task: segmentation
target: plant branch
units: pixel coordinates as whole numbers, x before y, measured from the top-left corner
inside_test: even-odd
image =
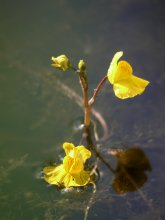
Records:
[[[90,105],[88,106],[92,106],[95,100],[97,95],[100,90],[100,89],[104,83],[107,79],[107,76],[108,75],[104,76],[100,82],[97,87],[94,91],[92,98],[90,99],[88,103]]]
[[[86,127],[85,129],[86,137],[87,145],[88,149],[93,150],[94,154],[95,152],[96,157],[100,159],[105,165],[112,173],[116,173],[115,171],[111,166],[103,157],[98,151],[95,147],[93,143],[89,127]]]

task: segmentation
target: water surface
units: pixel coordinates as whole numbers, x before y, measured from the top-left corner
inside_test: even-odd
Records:
[[[87,205],[91,205],[87,219],[148,219],[152,220],[159,219],[164,219],[165,186],[164,165],[164,142],[165,120],[164,113],[165,109],[164,94],[164,54],[165,38],[163,1],[159,0],[135,1],[96,0],[78,2],[74,0],[22,1],[17,0],[1,2],[0,17],[0,121],[0,169],[1,173],[0,182],[0,199],[1,219],[17,220],[22,219],[31,219],[35,220],[46,219],[84,219],[84,215]],[[148,179],[138,191],[121,194],[116,193],[112,185],[114,176],[101,160],[99,166],[100,178],[96,185],[97,189],[95,194],[92,186],[82,189],[76,189],[70,192],[61,191],[53,186],[48,186],[41,178],[41,172],[44,166],[50,163],[60,163],[64,153],[61,146],[66,141],[70,141],[78,145],[81,138],[81,131],[76,132],[75,128],[83,116],[83,112],[72,93],[66,91],[66,87],[70,88],[81,96],[81,91],[77,77],[73,72],[62,73],[50,67],[50,59],[52,55],[67,54],[75,65],[82,57],[87,64],[90,87],[90,95],[102,76],[106,73],[110,61],[117,50],[124,50],[124,59],[128,60],[132,65],[136,74],[149,80],[150,84],[143,95],[130,100],[119,100],[114,95],[111,86],[107,83],[95,104],[95,108],[102,114],[108,126],[108,138],[101,143],[100,154],[115,167],[117,160],[108,154],[110,148],[130,148],[135,145],[143,149],[150,161],[153,170],[147,174]],[[98,127],[98,133],[102,136],[102,130]]]

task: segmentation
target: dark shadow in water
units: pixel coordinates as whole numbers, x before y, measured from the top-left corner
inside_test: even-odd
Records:
[[[148,158],[145,153],[141,148],[137,147],[133,147],[129,149],[124,151],[124,150],[120,151],[116,150],[111,150],[111,155],[112,155],[116,156],[118,160],[116,168],[116,172],[115,177],[112,183],[112,185],[115,191],[120,194],[130,192],[136,191],[141,187],[142,187],[147,180],[148,178],[146,172],[146,171],[150,171],[152,170],[149,159]]]
[[[152,204],[146,196],[140,189],[148,179],[146,172],[146,171],[150,171],[152,170],[150,162],[147,156],[143,150],[139,147],[132,147],[126,150],[119,150],[114,149],[109,152],[111,156],[115,156],[117,159],[117,164],[115,169],[112,167],[109,160],[107,160],[101,155],[95,132],[97,132],[93,129],[92,131],[90,128],[85,128],[85,134],[87,145],[87,147],[95,154],[97,161],[96,159],[95,166],[94,165],[96,171],[97,168],[97,173],[99,176],[99,165],[98,160],[102,162],[109,170],[111,172],[114,174],[114,178],[112,184],[112,186],[117,193],[122,194],[130,192],[138,191],[139,194],[142,199],[153,213],[155,217],[155,219],[160,219],[155,212]],[[88,215],[89,210],[92,205],[94,199],[92,195],[87,206],[88,207],[85,211],[85,215],[84,219],[86,220]],[[97,190],[97,186],[94,190],[93,194],[95,194]],[[98,179],[97,177],[96,181],[96,183]],[[94,141],[92,140],[94,137]]]
[[[148,178],[146,172],[146,171],[150,171],[152,170],[150,162],[147,156],[143,150],[139,147],[133,147],[126,150],[118,150],[114,149],[109,152],[111,155],[116,157],[118,161],[117,162],[116,169],[114,169],[111,165],[109,161],[105,160],[103,156],[100,153],[97,148],[93,143],[90,130],[91,129],[87,128],[85,129],[86,135],[86,139],[88,148],[93,151],[98,159],[105,164],[108,169],[114,174],[114,179],[112,183],[112,186],[116,192],[121,194],[124,193],[136,191],[141,187],[142,187],[147,180]],[[98,171],[99,173],[99,168]]]

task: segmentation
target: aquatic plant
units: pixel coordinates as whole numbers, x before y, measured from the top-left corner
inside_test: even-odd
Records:
[[[91,133],[91,113],[93,105],[103,84],[108,80],[110,84],[113,88],[114,93],[117,98],[122,99],[132,98],[143,93],[146,87],[149,83],[149,81],[143,79],[133,75],[133,70],[131,66],[127,61],[119,60],[123,55],[123,51],[118,51],[114,56],[107,71],[107,74],[103,77],[94,91],[92,96],[90,99],[88,94],[89,87],[85,61],[81,59],[78,63],[77,68],[73,65],[68,57],[64,54],[56,57],[52,57],[52,67],[53,67],[62,71],[72,70],[78,75],[83,94],[84,114],[84,121],[83,125],[86,138],[86,148],[83,145],[75,147],[74,144],[65,142],[63,146],[66,155],[63,159],[63,163],[59,165],[55,166],[47,166],[43,169],[44,177],[45,181],[51,184],[66,187],[64,188],[73,187],[84,186],[91,183],[94,184],[93,175],[96,170],[96,166],[92,166],[88,167],[88,170],[85,169],[86,165],[86,160],[92,156],[93,154],[103,162],[114,174],[118,170],[114,170],[106,160],[102,157],[93,143]],[[96,141],[98,141],[97,138],[96,129],[93,133]],[[133,187],[136,188],[136,185]]]

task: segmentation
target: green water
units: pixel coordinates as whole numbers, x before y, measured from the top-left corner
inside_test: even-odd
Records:
[[[63,0],[33,1],[8,1],[1,1],[0,16],[0,146],[0,219],[5,220],[25,220],[84,219],[85,211],[88,205],[90,206],[87,219],[136,219],[148,219],[152,220],[164,218],[165,187],[164,164],[164,142],[165,121],[164,112],[165,108],[164,97],[164,50],[165,38],[163,1],[133,1],[129,0],[125,1],[106,0],[86,1]],[[90,95],[101,78],[106,72],[110,61],[114,53],[119,50],[124,50],[124,58],[132,64],[137,75],[150,81],[150,85],[143,95],[130,100],[123,101],[116,98],[108,82],[104,87],[95,105],[96,110],[104,117],[108,127],[108,137],[102,141],[99,150],[100,154],[115,168],[117,160],[108,154],[111,148],[125,149],[137,146],[144,150],[152,166],[152,171],[147,174],[148,179],[138,191],[121,194],[117,194],[112,186],[114,175],[101,160],[98,165],[100,177],[96,184],[97,189],[94,194],[92,186],[82,189],[76,189],[68,192],[62,191],[53,186],[48,186],[41,177],[42,168],[51,163],[61,163],[61,159],[64,155],[62,145],[64,141],[73,142],[76,146],[80,143],[82,132],[76,128],[83,116],[82,108],[78,106],[77,100],[72,93],[82,95],[77,76],[71,72],[63,73],[52,68],[50,59],[52,55],[56,56],[63,53],[67,54],[75,65],[82,57],[87,63],[88,75],[90,86]],[[98,124],[97,128],[100,136],[104,134]],[[91,116],[95,122],[95,116]]]

